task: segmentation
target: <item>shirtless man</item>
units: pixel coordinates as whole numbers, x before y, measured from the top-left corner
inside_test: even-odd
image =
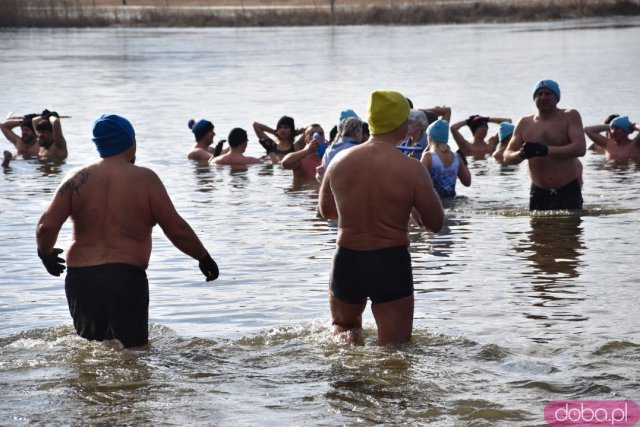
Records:
[[[486,140],[488,133],[488,127],[489,123],[499,124],[503,122],[512,122],[509,118],[484,117],[479,115],[473,115],[466,119],[452,124],[450,128],[451,133],[459,148],[465,155],[480,159],[492,153],[498,144],[497,138],[490,138]],[[466,125],[469,127],[473,137],[473,141],[466,140],[460,132],[460,128]]]
[[[152,228],[158,223],[165,234],[176,247],[199,262],[200,269],[208,281],[218,278],[218,267],[192,229],[176,211],[161,180],[152,170],[133,165],[136,151],[135,133],[130,123],[118,115],[102,115],[93,125],[94,142],[102,159],[73,171],[62,183],[38,223],[36,233],[38,254],[49,273],[57,277],[65,270],[62,249],[54,248],[60,229],[70,216],[73,223],[73,239],[67,255],[68,268],[65,287],[69,308],[77,333],[85,339],[98,341],[116,339],[126,348],[144,345],[148,342],[148,310],[149,296],[146,272],[152,247]]]
[[[637,123],[631,123],[627,116],[613,118],[609,125],[598,125],[585,127],[584,130],[586,134],[595,144],[603,149],[607,159],[616,160],[626,160],[631,159],[640,160],[640,132],[631,140],[628,136],[635,131],[639,131],[640,127]],[[602,135],[603,131],[608,136]]]
[[[368,141],[340,153],[330,163],[320,188],[319,211],[325,219],[339,219],[338,226],[337,248],[334,256],[330,287],[330,304],[334,334],[343,334],[345,341],[358,342],[362,328],[362,316],[369,298],[372,302],[371,309],[377,324],[379,345],[396,345],[407,342],[411,339],[414,306],[413,283],[409,246],[408,225],[411,212],[420,224],[433,231],[439,231],[443,225],[444,215],[442,206],[426,169],[418,160],[405,156],[395,146],[406,137],[408,127],[409,105],[405,97],[396,91],[374,91],[369,98],[368,119],[371,135]]]
[[[32,120],[37,114],[28,114],[21,118],[11,118],[0,124],[0,129],[8,141],[14,145],[18,154],[26,158],[38,155],[40,148],[38,144],[35,132],[33,128]],[[4,153],[4,161],[2,166],[8,166],[9,162],[13,156],[7,149]],[[20,126],[21,135],[16,134],[13,129]]]
[[[188,125],[194,135],[197,144],[190,150],[187,156],[188,160],[195,160],[201,162],[208,162],[213,158],[219,155],[222,151],[224,140],[219,142],[214,149],[212,146],[215,134],[214,125],[209,121],[205,119],[202,119],[197,122],[192,119],[188,121]]]
[[[37,138],[37,142],[39,146],[38,157],[42,160],[47,160],[60,161],[66,159],[68,155],[66,140],[63,135],[61,126],[61,122],[58,114],[45,109],[40,115],[33,118],[32,121]]]
[[[557,83],[551,80],[543,80],[534,85],[533,96],[538,112],[533,115],[521,118],[517,124],[503,157],[505,164],[517,164],[529,159],[529,170],[532,182],[530,193],[529,210],[571,210],[582,209],[583,205],[581,186],[582,165],[578,158],[585,155],[586,144],[581,117],[578,111],[571,109],[559,109],[557,105],[560,99],[560,89]]]
[[[247,133],[244,129],[238,128],[233,128],[229,134],[228,139],[230,150],[226,153],[220,156],[211,159],[209,163],[221,165],[244,165],[261,163],[260,159],[253,157],[245,156],[244,153],[246,149],[248,141]]]
[[[323,128],[318,124],[313,124],[306,127],[304,133],[305,147],[301,150],[290,153],[283,158],[281,162],[283,169],[293,170],[294,180],[317,183],[316,176],[316,170],[321,164],[323,156],[328,144],[325,140]]]

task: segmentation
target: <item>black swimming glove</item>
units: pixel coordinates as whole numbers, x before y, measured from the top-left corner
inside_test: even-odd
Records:
[[[59,114],[55,111],[52,111],[50,114],[50,116],[53,116],[59,118]]]
[[[465,153],[462,150],[458,149],[457,152],[461,158],[465,165],[468,165],[468,161],[467,161]]]
[[[218,142],[214,149],[213,156],[216,157],[220,155],[222,151],[223,147],[223,145],[226,140],[222,140]]]
[[[260,139],[259,142],[265,149],[267,154],[269,154],[276,151],[276,146],[275,142],[269,139]]]
[[[44,109],[41,113],[40,115],[42,119],[48,119],[52,114],[52,112],[47,109]]]
[[[217,264],[207,252],[205,257],[199,260],[199,267],[201,271],[205,276],[207,282],[212,281],[218,278],[219,274],[219,270]]]
[[[65,260],[57,255],[62,254],[63,250],[58,248],[53,248],[53,252],[49,255],[43,255],[38,248],[38,255],[42,261],[45,267],[50,274],[54,276],[59,276],[66,268],[64,264]]]
[[[533,157],[538,157],[536,156],[542,157],[546,156],[548,152],[548,146],[540,143],[525,141],[522,147],[519,152],[519,156],[523,159],[529,159]]]

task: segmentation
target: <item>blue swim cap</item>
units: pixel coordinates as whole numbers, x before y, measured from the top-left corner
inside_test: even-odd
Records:
[[[624,116],[620,117],[617,117],[610,122],[610,128],[617,127],[628,133],[630,133],[633,131],[631,122],[630,121],[628,117],[629,116]]]
[[[499,125],[498,135],[499,139],[499,142],[501,142],[506,138],[512,135],[515,127],[514,125],[508,122],[501,122]]]
[[[426,134],[436,142],[443,143],[448,143],[449,129],[449,123],[447,120],[439,119],[430,125],[427,129]]]
[[[558,83],[552,80],[546,79],[548,80],[542,80],[537,83],[536,84],[533,89],[533,98],[536,94],[539,89],[548,89],[556,95],[558,102],[560,101],[561,95],[560,89]]]
[[[195,137],[196,141],[201,139],[203,137],[210,131],[214,129],[213,125],[209,120],[202,119],[197,122],[194,125],[192,120],[189,121],[189,125]]]
[[[339,122],[341,122],[345,119],[350,117],[354,117],[358,118],[358,116],[353,110],[349,109],[345,110],[340,113]]]
[[[103,115],[93,123],[93,136],[92,141],[94,142],[101,158],[112,156],[120,153],[131,147],[135,142],[135,132],[130,122],[126,119],[117,115],[110,114],[108,115]]]

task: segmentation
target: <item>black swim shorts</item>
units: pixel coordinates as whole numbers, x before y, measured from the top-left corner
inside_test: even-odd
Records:
[[[89,340],[104,340],[117,339],[126,347],[136,347],[148,343],[148,321],[149,289],[145,269],[122,262],[85,267],[68,267],[65,283],[65,288],[69,309],[78,335]]]
[[[530,199],[529,210],[578,210],[583,208],[583,200],[581,192],[581,187],[577,179],[558,189],[543,189],[532,184],[530,191]]]
[[[406,246],[360,251],[338,247],[334,255],[330,286],[333,295],[341,301],[353,304],[365,302],[369,298],[373,304],[392,301],[412,295],[414,290],[410,254]]]

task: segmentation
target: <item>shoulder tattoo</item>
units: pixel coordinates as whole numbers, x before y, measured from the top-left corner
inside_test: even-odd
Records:
[[[80,187],[88,181],[90,174],[86,168],[80,171],[73,176],[64,183],[58,190],[58,195],[63,195],[67,191],[72,191],[79,195]]]

